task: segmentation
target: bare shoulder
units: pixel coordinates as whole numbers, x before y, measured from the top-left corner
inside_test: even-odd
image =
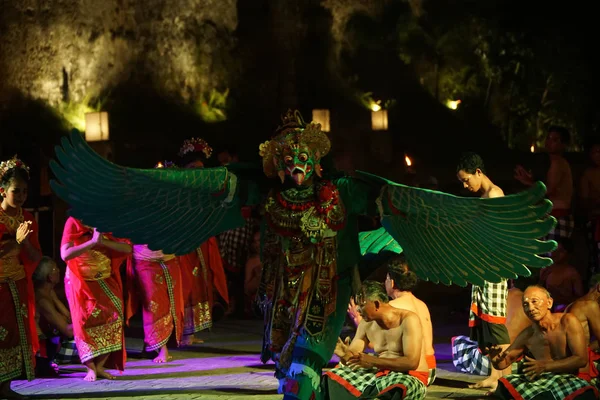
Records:
[[[425,302],[415,297],[415,299],[417,306],[419,314],[426,314],[422,316],[429,316],[430,314],[429,308]]]
[[[42,296],[44,297],[37,297],[36,300],[36,305],[39,309],[47,311],[55,308],[54,305],[53,299],[47,296]]]
[[[576,312],[582,312],[600,310],[600,305],[597,301],[585,299],[578,299],[568,308],[569,312],[575,313]]]
[[[397,309],[400,314],[400,319],[401,325],[404,325],[405,323],[409,323],[417,321],[420,323],[420,319],[417,313],[416,313],[412,311],[401,309]]]
[[[568,161],[563,157],[558,157],[560,158],[551,159],[550,169],[551,168],[558,169],[562,171],[570,171],[570,165]]]
[[[570,313],[564,313],[560,314],[556,314],[557,317],[560,318],[561,325],[564,327],[570,326],[573,324],[581,325],[580,324],[579,320],[574,314]]]
[[[489,198],[502,197],[504,196],[504,194],[503,190],[499,187],[495,185],[489,190],[488,196]]]

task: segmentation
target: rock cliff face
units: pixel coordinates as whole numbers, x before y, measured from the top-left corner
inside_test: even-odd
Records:
[[[86,98],[97,96],[119,83],[138,80],[153,82],[158,90],[187,100],[214,88],[228,87],[230,76],[228,66],[235,41],[233,33],[237,25],[236,0],[101,0],[53,0],[41,2],[36,0],[2,1],[0,16],[0,70],[2,74],[0,93],[12,88],[28,96],[46,101],[52,106],[64,101],[82,101]]]

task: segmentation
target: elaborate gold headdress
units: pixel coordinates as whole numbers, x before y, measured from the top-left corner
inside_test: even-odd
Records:
[[[17,158],[17,154],[10,159],[5,161],[0,162],[0,180],[3,180],[2,179],[7,172],[11,169],[16,168],[21,168],[26,171],[28,178],[29,176],[29,167],[25,164],[19,159]]]
[[[179,152],[179,156],[182,157],[187,154],[191,152],[202,152],[207,159],[211,157],[213,150],[204,139],[198,138],[193,138],[189,139],[186,139],[181,147]]]
[[[331,144],[329,139],[326,134],[322,131],[319,123],[312,123],[307,124],[298,110],[288,110],[286,114],[282,116],[282,124],[276,130],[271,140],[266,141],[259,146],[259,153],[263,160],[263,169],[265,174],[269,177],[275,177],[281,174],[277,167],[277,161],[281,156],[282,152],[285,147],[293,147],[302,143],[311,149],[317,162],[330,151]],[[320,173],[319,166],[316,170],[318,174]]]

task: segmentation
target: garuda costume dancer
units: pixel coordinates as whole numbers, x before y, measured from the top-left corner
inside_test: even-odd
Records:
[[[483,284],[484,280],[496,282],[503,278],[531,274],[525,266],[544,267],[552,261],[536,255],[552,251],[556,243],[537,241],[554,226],[555,220],[545,217],[552,205],[544,200],[545,188],[540,182],[526,192],[494,199],[463,198],[397,184],[371,174],[359,173],[357,178],[345,177],[328,180],[319,163],[330,150],[330,141],[318,124],[304,122],[299,113],[289,111],[273,138],[260,146],[264,173],[275,180],[266,199],[262,239],[263,274],[259,294],[265,313],[265,333],[262,360],[274,359],[281,390],[287,399],[319,399],[323,396],[320,385],[321,369],[330,360],[343,324],[352,289],[360,254],[357,219],[360,215],[380,213],[388,237],[380,239],[387,243],[394,237],[406,252],[407,261],[420,278],[448,284]],[[142,170],[117,166],[101,158],[89,148],[79,133],[74,133],[69,140],[65,138],[56,153],[61,165],[52,161],[52,168],[60,183],[52,182],[54,191],[72,206],[72,214],[93,225],[169,253],[186,254],[210,237],[243,224],[242,206],[257,204],[258,177],[241,165],[213,168],[181,170],[156,169]],[[468,250],[471,256],[467,259],[462,255]]]
[[[35,301],[32,276],[41,257],[41,253],[38,237],[38,227],[33,215],[22,208],[27,196],[27,187],[29,179],[29,168],[20,160],[15,157],[0,163],[0,193],[1,197],[0,216],[0,301],[3,305],[0,317],[0,398],[21,398],[19,394],[11,390],[10,381],[23,375],[30,381],[34,376],[34,354],[39,349],[35,319]]]

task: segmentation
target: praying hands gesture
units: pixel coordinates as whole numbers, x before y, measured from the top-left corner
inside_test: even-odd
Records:
[[[33,231],[31,228],[32,221],[23,221],[25,222],[21,223],[17,229],[16,234],[16,242],[19,244],[23,243],[23,241],[29,237],[29,236]]]

